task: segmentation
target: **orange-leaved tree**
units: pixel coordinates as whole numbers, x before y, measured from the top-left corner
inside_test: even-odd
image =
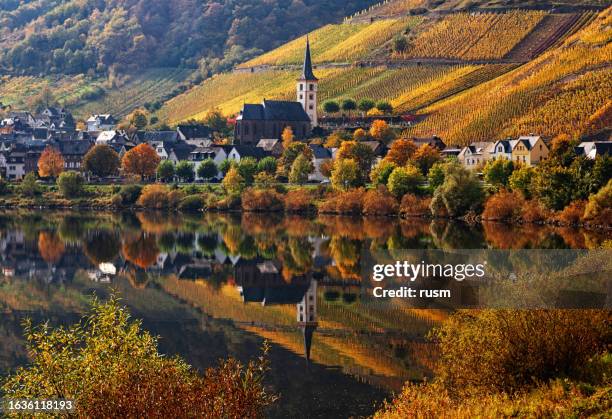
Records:
[[[128,151],[123,157],[121,163],[123,172],[127,174],[139,175],[142,179],[154,176],[158,165],[160,161],[160,158],[151,146],[143,143]]]
[[[394,163],[398,166],[403,166],[412,158],[414,154],[417,149],[417,147],[413,141],[409,139],[398,139],[392,143],[386,156],[385,155],[385,160]]]
[[[40,177],[52,177],[54,178],[60,175],[64,168],[64,159],[59,151],[52,147],[49,146],[45,148],[38,161],[38,173]]]

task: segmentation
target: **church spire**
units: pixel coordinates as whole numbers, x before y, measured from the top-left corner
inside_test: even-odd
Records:
[[[311,56],[310,49],[309,38],[307,34],[306,41],[306,47],[302,73],[301,80],[312,81],[316,81],[318,80],[313,73]]]

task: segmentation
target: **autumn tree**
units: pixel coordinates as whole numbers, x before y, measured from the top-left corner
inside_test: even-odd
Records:
[[[367,182],[371,167],[375,157],[371,148],[365,144],[352,141],[344,141],[342,144],[335,158],[339,160],[346,159],[352,159],[358,166],[358,184],[363,185]]]
[[[372,124],[369,132],[371,137],[386,144],[390,142],[395,136],[393,130],[389,126],[386,121],[382,120],[375,120]]]
[[[144,110],[140,109],[135,109],[127,118],[131,128],[138,130],[142,130],[148,125],[148,121],[147,114]]]
[[[300,154],[295,160],[292,165],[289,175],[289,180],[291,183],[302,184],[306,183],[308,179],[308,175],[314,170],[313,162],[307,158],[304,154]]]
[[[306,158],[312,161],[313,157],[312,149],[307,145],[301,142],[292,142],[290,146],[285,149],[281,157],[278,162],[278,174],[284,177],[288,177],[292,165],[295,160],[300,154],[304,154]]]
[[[405,167],[396,167],[391,173],[388,179],[388,183],[387,184],[389,192],[398,198],[400,198],[407,193],[415,194],[419,192],[419,186],[424,180],[420,170],[414,166],[410,165]]]
[[[356,141],[366,141],[368,138],[368,132],[361,128],[358,128],[353,134],[353,139]]]
[[[483,171],[486,181],[491,184],[497,186],[507,186],[510,178],[514,170],[514,163],[510,160],[498,158],[499,159],[491,160],[487,161]]]
[[[341,130],[335,131],[329,135],[324,145],[325,147],[330,148],[339,148],[343,141],[352,139],[352,136],[346,131]]]
[[[50,264],[57,263],[61,258],[64,253],[65,249],[65,245],[57,234],[46,231],[40,231],[38,241],[38,246],[39,252],[43,260]]]
[[[122,158],[122,169],[124,173],[136,175],[143,179],[151,177],[155,175],[157,167],[161,159],[150,145],[143,143],[128,151]]]
[[[404,166],[413,156],[417,149],[417,147],[413,141],[409,139],[397,139],[392,143],[386,156],[385,155],[385,160],[394,163],[398,166]]]
[[[244,178],[241,176],[236,167],[231,167],[225,176],[222,182],[224,188],[228,194],[233,195],[239,195],[246,186]]]
[[[288,148],[290,144],[294,141],[294,134],[292,129],[291,126],[288,126],[284,128],[281,136],[282,140],[283,148],[286,149]]]
[[[371,182],[375,185],[386,185],[388,181],[390,175],[397,166],[394,162],[385,160],[381,160],[378,164],[373,167],[370,173],[370,178]]]
[[[412,158],[415,164],[421,171],[426,176],[430,169],[434,164],[440,160],[440,154],[438,149],[434,147],[429,144],[424,144],[416,150]]]
[[[53,147],[47,146],[41,155],[38,161],[38,172],[40,177],[49,177],[56,178],[63,171],[64,167],[64,160],[60,152]]]
[[[105,144],[99,144],[91,148],[84,157],[83,162],[83,169],[97,176],[104,177],[110,176],[116,174],[120,165],[119,155],[109,146]]]
[[[331,182],[333,187],[337,189],[346,191],[347,190],[359,186],[359,169],[357,163],[352,159],[337,159],[334,163],[331,175]]]

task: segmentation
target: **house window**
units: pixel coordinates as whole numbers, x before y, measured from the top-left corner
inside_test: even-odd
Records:
[[[313,94],[309,94],[309,99],[311,100],[315,99],[314,98]]]
[[[313,106],[311,103],[309,106],[309,110],[313,110]]]
[[[314,91],[314,84],[310,84],[309,87],[310,91]]]
[[[498,147],[498,152],[502,152],[502,147]]]
[[[304,90],[304,86],[305,85],[301,84],[299,86],[300,91],[303,91]]]
[[[303,95],[301,93],[299,96],[300,101],[301,100],[303,99]]]

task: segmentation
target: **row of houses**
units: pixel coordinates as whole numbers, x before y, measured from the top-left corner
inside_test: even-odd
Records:
[[[481,169],[488,160],[504,159],[528,166],[536,166],[549,158],[550,150],[550,146],[541,136],[533,135],[522,136],[517,139],[510,139],[487,142],[474,142],[467,146],[460,149],[451,149],[447,148],[442,152],[448,156],[456,155],[459,161],[466,167],[473,170]],[[577,155],[582,155],[588,158],[593,159],[600,155],[612,154],[612,142],[608,141],[590,141],[581,143],[575,149]]]

